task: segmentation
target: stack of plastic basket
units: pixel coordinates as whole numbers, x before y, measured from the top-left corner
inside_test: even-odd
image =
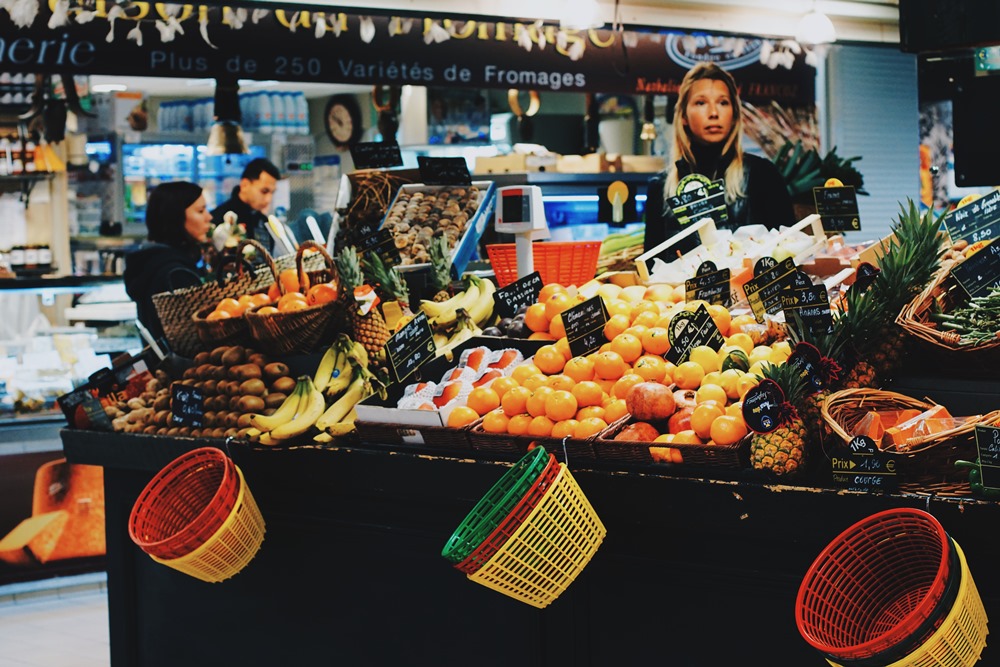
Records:
[[[222,581],[238,573],[254,558],[264,538],[265,524],[241,471],[220,449],[205,447],[187,452],[174,460],[157,473],[138,496],[130,514],[128,528],[132,541],[156,561],[201,580],[213,583]]]
[[[560,596],[589,562],[606,535],[606,529],[566,466],[539,446],[531,450],[495,484],[464,519],[443,548],[442,555],[471,580],[535,607],[544,608]]]
[[[988,634],[986,613],[962,551],[932,515],[916,509],[896,509],[879,512],[851,526],[824,549],[810,567],[799,589],[796,605],[796,621],[802,637],[825,656],[830,665],[877,667],[971,666],[980,659]]]

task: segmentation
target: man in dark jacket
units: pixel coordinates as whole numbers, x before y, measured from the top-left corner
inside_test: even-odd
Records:
[[[277,182],[281,177],[278,167],[264,158],[256,158],[249,162],[242,173],[239,185],[233,189],[231,197],[212,212],[213,224],[219,227],[224,221],[224,214],[229,211],[236,213],[238,223],[245,231],[246,237],[260,242],[273,254],[274,242],[267,228],[267,213],[271,205]]]

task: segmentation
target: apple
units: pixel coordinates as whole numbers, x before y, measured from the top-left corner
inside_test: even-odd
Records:
[[[691,430],[691,417],[694,411],[694,407],[689,406],[680,408],[672,415],[668,421],[668,429],[671,434],[676,434],[682,431]]]

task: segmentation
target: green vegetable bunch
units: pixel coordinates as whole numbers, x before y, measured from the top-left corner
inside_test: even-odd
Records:
[[[787,140],[772,159],[784,178],[790,195],[793,199],[811,195],[813,187],[821,187],[829,178],[837,178],[846,186],[854,186],[857,194],[869,195],[863,188],[863,176],[852,164],[862,158],[858,156],[843,158],[838,155],[836,146],[821,159],[815,148],[805,149],[801,140],[791,141]]]

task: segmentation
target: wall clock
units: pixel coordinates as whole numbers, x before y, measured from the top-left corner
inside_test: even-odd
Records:
[[[330,139],[335,146],[340,149],[350,148],[360,140],[364,130],[362,123],[360,107],[357,100],[353,95],[343,94],[331,96],[327,103],[324,118],[325,128]]]

